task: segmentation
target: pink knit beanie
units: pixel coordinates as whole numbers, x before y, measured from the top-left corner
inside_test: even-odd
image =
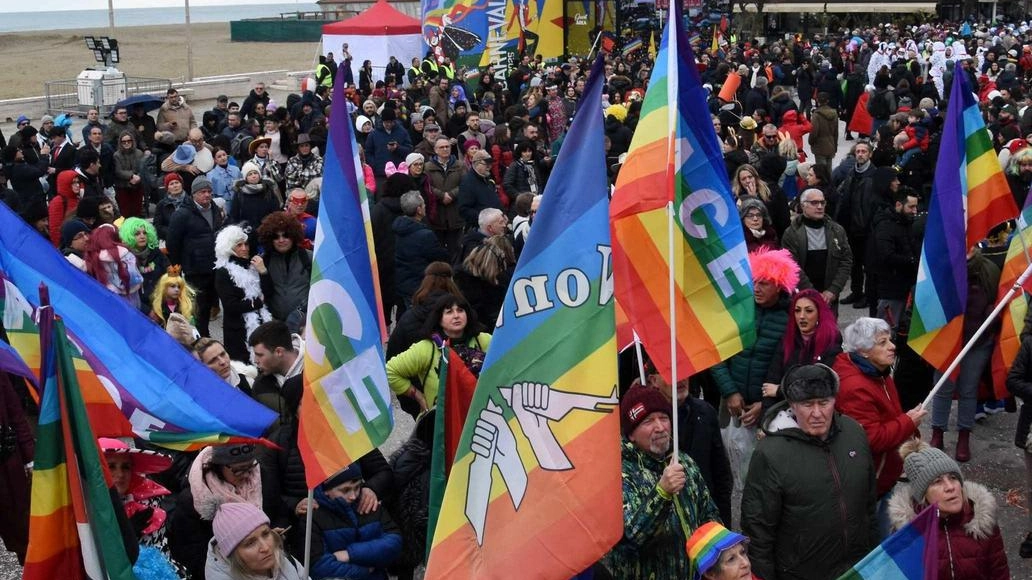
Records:
[[[270,520],[264,512],[252,504],[248,503],[225,503],[220,505],[213,519],[213,529],[218,548],[221,554],[227,558],[245,537],[263,524],[269,524]]]

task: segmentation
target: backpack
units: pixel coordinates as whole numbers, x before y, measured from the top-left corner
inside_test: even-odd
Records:
[[[246,160],[245,158],[248,154],[248,147],[253,138],[248,131],[244,130],[235,136],[231,142],[230,149],[231,155],[242,162]]]
[[[867,106],[867,110],[873,119],[887,119],[891,114],[887,95],[887,91],[876,91],[869,99]]]

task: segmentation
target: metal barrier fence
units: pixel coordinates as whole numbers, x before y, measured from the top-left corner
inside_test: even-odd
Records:
[[[109,117],[115,104],[123,99],[140,94],[150,94],[163,99],[168,89],[173,85],[171,79],[126,76],[111,78],[105,78],[98,74],[98,78],[84,78],[68,80],[45,81],[45,97],[47,113],[55,116],[62,113],[84,117],[90,108],[96,108],[102,117]]]

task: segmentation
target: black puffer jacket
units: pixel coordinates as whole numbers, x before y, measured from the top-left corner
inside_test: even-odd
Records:
[[[875,470],[865,432],[853,419],[837,413],[833,416],[830,432],[825,440],[809,436],[796,426],[775,430],[771,421],[789,406],[784,402],[771,408],[763,423],[765,435],[757,444],[750,463],[742,500],[742,530],[751,540],[749,551],[754,574],[767,580],[823,580],[837,577],[865,556],[877,542]]]

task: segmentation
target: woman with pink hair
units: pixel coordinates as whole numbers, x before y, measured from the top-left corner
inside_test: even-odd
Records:
[[[140,308],[140,301],[139,291],[143,282],[143,277],[138,270],[135,257],[129,249],[121,243],[117,229],[111,224],[103,224],[91,233],[85,252],[85,260],[88,274],[97,280],[109,290],[129,301],[136,309]]]
[[[836,318],[820,293],[813,289],[803,289],[793,296],[788,309],[789,319],[783,339],[779,343],[763,386],[764,406],[769,406],[775,399],[784,398],[779,391],[780,383],[787,370],[794,366],[814,364],[819,362],[830,366],[841,351],[842,338],[837,326]]]

